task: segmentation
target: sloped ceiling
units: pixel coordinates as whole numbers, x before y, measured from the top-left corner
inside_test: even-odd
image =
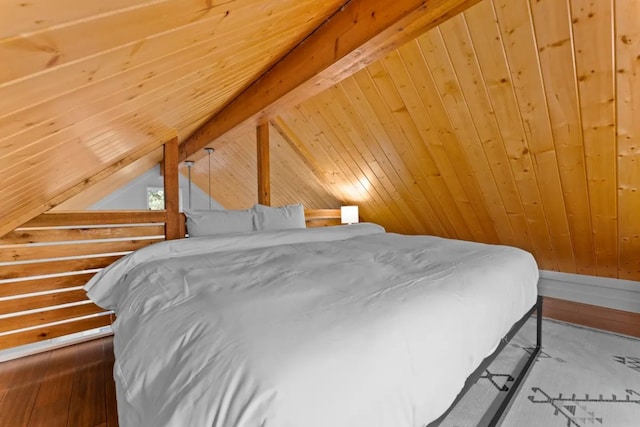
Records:
[[[272,121],[328,190],[344,203],[358,203],[363,219],[375,221],[394,231],[421,233],[521,247],[533,253],[542,269],[640,280],[640,171],[638,147],[640,140],[640,1],[486,0],[405,45],[328,90],[279,115]],[[290,181],[287,187],[295,189],[298,181]]]
[[[640,0],[485,0],[327,90],[271,117],[273,204],[302,201],[310,207],[330,207],[342,203],[358,203],[363,219],[377,222],[394,232],[425,233],[484,242],[511,244],[531,251],[543,269],[640,280],[640,169],[638,164],[640,133]],[[127,140],[147,144],[150,138],[138,137],[136,131],[160,134],[176,126],[181,139],[190,134],[237,90],[277,57],[277,46],[292,46],[295,41],[270,36],[291,9],[290,31],[300,22],[297,38],[329,13],[334,3],[298,22],[304,1],[270,4],[279,19],[261,23],[257,16],[247,17],[247,26],[262,34],[265,44],[241,37],[229,48],[216,39],[212,51],[193,50],[191,59],[144,58],[135,63],[149,42],[95,54],[95,67],[60,55],[42,38],[19,46],[40,51],[33,77],[7,85],[9,97],[0,97],[0,108],[11,102],[26,102],[23,115],[14,107],[0,111],[0,128],[11,130],[12,139],[0,134],[0,159],[26,160],[13,170],[0,169],[0,181],[16,188],[0,188],[0,202],[20,200],[34,185],[33,197],[46,202],[48,180],[20,184],[20,172],[26,168],[58,169],[55,175],[64,180],[75,161],[87,157],[85,172],[97,166],[96,156],[114,159],[119,155],[119,139],[97,125],[105,119],[132,122]],[[254,124],[247,124],[210,143],[216,150],[211,161],[198,150],[194,181],[206,192],[209,163],[212,167],[211,194],[229,208],[243,208],[256,202]],[[93,113],[81,123],[46,137],[47,114],[37,115],[42,103],[69,121],[80,104]],[[132,80],[106,79],[112,93],[87,92],[76,99],[61,94],[99,88],[87,80],[100,78],[102,67],[121,67]],[[36,78],[51,73],[65,85],[75,74],[76,84],[67,89],[52,78],[38,92],[27,89],[40,86]],[[190,84],[171,72],[184,62],[193,65]],[[162,79],[156,87],[136,86],[147,76]],[[85,141],[94,129],[98,139],[114,143],[93,145]],[[102,58],[115,52],[125,55],[119,61]],[[234,1],[232,5],[257,5],[265,2]],[[175,43],[169,32],[159,45]],[[147,8],[173,2],[145,2]],[[199,20],[178,29],[176,35],[184,32]],[[221,23],[222,8],[212,7]],[[85,7],[110,7],[96,1]],[[150,92],[139,102],[138,90]],[[137,101],[136,115],[126,115]],[[210,68],[197,60],[207,56]],[[42,151],[64,144],[66,149]],[[192,19],[199,6],[193,1]],[[70,131],[68,139],[55,136]],[[44,160],[52,153],[54,162]]]
[[[227,208],[244,209],[252,206],[258,201],[257,188],[257,165],[256,128],[250,125],[243,125],[236,128],[210,145],[215,149],[210,158],[204,150],[190,158],[196,160],[192,173],[193,182],[206,192],[209,191],[209,166],[210,168],[211,184],[210,193],[214,199]],[[271,126],[270,136],[271,203],[275,206],[297,203],[301,203],[307,208],[338,208],[341,204],[340,199],[315,175],[303,158],[278,131]],[[181,172],[186,174],[186,169],[183,165]]]
[[[181,160],[193,154],[250,117],[260,121],[286,104],[281,99],[302,100],[361,68],[395,46],[414,37],[479,0],[348,0],[97,0],[23,1],[7,0],[0,3],[0,207],[0,233],[5,233],[36,215],[55,206],[175,138],[179,139]]]
[[[132,154],[151,151],[176,134],[182,140],[302,40],[344,4],[344,0],[240,0],[226,1],[198,0],[63,0],[58,2],[40,1],[31,2],[3,1],[0,6],[0,213],[3,229],[10,225],[16,226],[61,200],[67,190]]]

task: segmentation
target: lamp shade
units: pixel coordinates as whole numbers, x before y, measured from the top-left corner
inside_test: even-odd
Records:
[[[341,206],[341,224],[351,224],[359,222],[359,217],[358,206]]]

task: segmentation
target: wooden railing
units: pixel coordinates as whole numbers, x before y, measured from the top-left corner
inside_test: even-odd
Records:
[[[128,253],[158,241],[164,240],[166,213],[162,211],[87,211],[45,213],[0,238],[0,350],[107,326],[112,323],[112,313],[104,310],[89,301],[82,287],[95,273]]]
[[[45,213],[0,238],[0,350],[46,340],[111,325],[114,315],[92,303],[82,288],[94,274],[132,251],[165,239],[166,211],[84,211]],[[305,210],[307,227],[315,227],[340,225],[340,209],[335,209]],[[184,236],[184,215],[179,214],[180,236]]]

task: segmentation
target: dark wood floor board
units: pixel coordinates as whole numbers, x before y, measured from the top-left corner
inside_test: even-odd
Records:
[[[69,400],[67,395],[67,399],[59,400],[49,404],[35,407],[30,417],[28,424],[29,427],[68,427],[68,410]]]
[[[96,426],[106,422],[106,393],[104,377],[104,342],[99,339],[88,343],[82,351],[78,351],[76,361],[76,368],[70,400],[68,426]]]
[[[547,297],[545,297],[543,312],[545,317],[617,333],[623,334],[640,338],[640,313],[635,313],[586,304]]]
[[[0,426],[22,427],[118,427],[116,402],[113,382],[110,376],[113,368],[113,354],[112,337],[107,337],[14,360],[0,363]]]
[[[6,395],[0,403],[0,425],[16,427],[27,426],[32,411],[34,407],[41,383],[40,381],[47,369],[51,354],[49,352],[34,356],[21,365],[16,364],[16,368],[11,375],[6,378]],[[6,363],[13,363],[14,361]]]
[[[113,340],[104,341],[104,356],[105,360],[104,367],[104,379],[106,391],[105,394],[105,399],[107,423],[106,427],[118,427],[118,422],[117,403],[115,397],[116,396],[115,383],[113,377],[113,369],[115,358],[113,348]]]
[[[40,366],[44,363],[47,363],[50,356],[50,352],[45,352],[26,357],[0,363],[0,389],[9,388],[11,377],[15,376],[16,372],[22,370],[29,369],[34,366]]]
[[[44,375],[36,401],[36,408],[43,406],[47,406],[51,404],[58,403],[62,400],[67,406],[71,392],[76,369],[77,346],[70,346],[59,349],[55,351],[55,357],[51,357],[47,370]]]

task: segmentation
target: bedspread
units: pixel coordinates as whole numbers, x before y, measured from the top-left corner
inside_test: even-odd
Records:
[[[136,252],[100,272],[86,286],[89,295],[98,305],[117,311],[114,325],[115,373],[120,426],[311,427],[411,427],[425,425],[444,412],[464,385],[465,379],[492,350],[508,330],[536,302],[538,270],[531,254],[512,247],[480,244],[428,236],[407,236],[390,233],[372,223],[319,229],[253,233],[245,235],[189,239],[159,243]]]

